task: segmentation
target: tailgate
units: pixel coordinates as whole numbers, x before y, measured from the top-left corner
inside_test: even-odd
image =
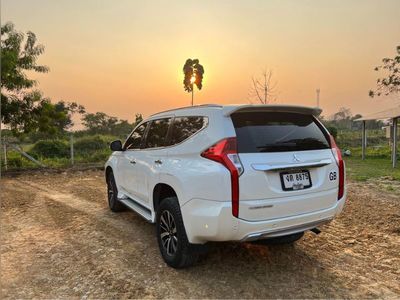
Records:
[[[320,150],[308,151],[300,153],[288,152],[284,153],[254,154],[241,154],[239,155],[245,171],[239,179],[240,192],[239,211],[239,217],[243,219],[255,221],[285,217],[307,213],[325,209],[331,207],[336,204],[337,198],[337,180],[331,175],[338,172],[338,168],[330,149],[328,150]],[[301,177],[299,183],[304,185],[295,189],[287,189],[287,187],[281,178],[290,174]],[[309,184],[304,182],[301,174],[308,173]],[[293,162],[293,156],[296,156],[296,162]]]
[[[291,111],[256,111],[235,112],[231,116],[235,128],[237,143],[237,149],[244,171],[239,178],[239,217],[246,220],[257,221],[293,216],[313,212],[331,207],[336,204],[338,187],[338,168],[328,140],[328,134],[312,114],[299,113]]]

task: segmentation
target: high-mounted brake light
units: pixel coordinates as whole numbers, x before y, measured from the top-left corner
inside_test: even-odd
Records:
[[[342,158],[341,152],[334,139],[332,135],[330,135],[330,139],[331,149],[334,156],[339,169],[339,175],[338,200],[339,200],[343,197],[344,191],[344,176],[345,178],[344,169],[344,162]]]
[[[232,137],[220,141],[210,147],[202,152],[201,156],[206,158],[220,163],[226,167],[229,171],[231,176],[231,189],[232,211],[233,216],[238,217],[239,213],[239,176],[243,173],[243,169],[244,170],[237,152],[237,147],[236,138]]]

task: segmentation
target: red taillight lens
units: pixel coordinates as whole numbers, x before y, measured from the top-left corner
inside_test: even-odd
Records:
[[[232,137],[220,141],[202,152],[201,155],[203,157],[220,163],[226,167],[229,171],[231,176],[231,189],[232,211],[233,216],[238,217],[239,213],[239,176],[243,173],[243,168],[237,153],[237,147],[236,138]]]
[[[344,169],[344,162],[342,158],[341,152],[334,139],[333,136],[330,136],[330,140],[332,152],[334,156],[339,169],[339,179],[338,196],[338,200],[339,200],[343,197],[344,193],[344,176],[345,178]]]

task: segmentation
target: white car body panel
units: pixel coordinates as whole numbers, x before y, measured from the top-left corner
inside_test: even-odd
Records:
[[[307,230],[330,221],[342,210],[346,196],[346,189],[343,197],[338,202],[338,180],[328,180],[329,172],[338,172],[338,167],[331,149],[289,152],[259,153],[238,153],[245,172],[239,177],[239,218],[232,216],[231,191],[231,180],[229,171],[221,164],[200,156],[201,152],[222,139],[237,136],[230,115],[239,111],[286,111],[317,116],[321,111],[317,108],[276,105],[204,105],[168,111],[154,115],[142,122],[167,117],[190,116],[203,116],[208,118],[208,125],[186,140],[176,145],[150,149],[129,150],[113,153],[104,167],[113,171],[119,193],[118,198],[130,198],[149,210],[150,215],[149,220],[154,223],[156,214],[153,201],[153,192],[156,185],[161,183],[170,186],[175,192],[179,202],[188,239],[192,243],[205,243],[209,241],[242,241],[288,234]],[[312,180],[312,188],[292,191],[282,191],[279,170],[270,170],[288,165],[294,168],[299,165],[311,165],[304,168],[309,170]],[[293,161],[294,153],[299,161]],[[155,163],[159,159],[162,163]]]

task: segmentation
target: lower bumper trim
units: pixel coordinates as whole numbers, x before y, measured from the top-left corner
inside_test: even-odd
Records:
[[[324,219],[308,223],[298,225],[290,226],[285,228],[281,228],[274,230],[263,231],[249,234],[244,237],[241,241],[242,242],[248,242],[270,237],[282,236],[291,234],[303,231],[309,230],[318,226],[320,226],[328,223],[332,221],[333,218],[327,218],[329,219]]]

